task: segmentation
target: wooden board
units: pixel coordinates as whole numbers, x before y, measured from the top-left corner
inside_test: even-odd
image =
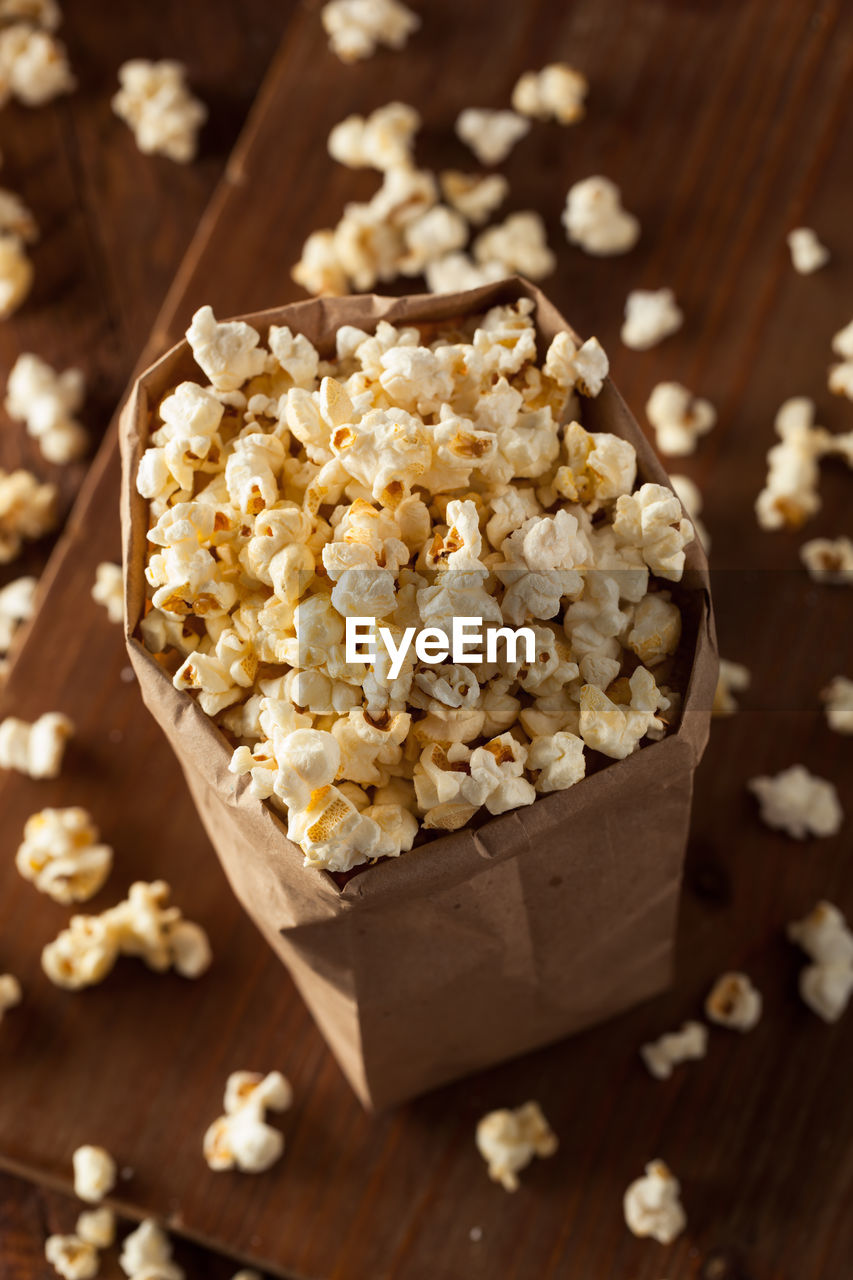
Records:
[[[588,121],[570,132],[539,125],[508,161],[513,207],[543,210],[560,263],[547,289],[582,332],[597,332],[610,351],[617,382],[638,411],[657,380],[676,377],[718,403],[720,426],[684,466],[705,490],[723,653],[753,667],[754,685],[738,718],[717,726],[700,776],[682,922],[678,984],[671,993],[602,1028],[430,1096],[376,1121],[362,1114],[288,981],[231,899],[168,753],[128,682],[119,634],[87,599],[96,561],[117,551],[115,453],[108,447],[97,463],[52,573],[50,591],[0,705],[30,716],[54,706],[72,715],[79,733],[58,783],[0,778],[3,836],[0,963],[20,972],[29,998],[3,1025],[2,1164],[57,1186],[67,1185],[70,1154],[80,1141],[105,1141],[135,1174],[120,1188],[119,1207],[161,1215],[173,1229],[257,1261],[278,1274],[313,1280],[626,1277],[659,1280],[660,1275],[846,1280],[853,1246],[853,1106],[847,1096],[853,1020],[825,1028],[796,999],[797,956],[781,929],[825,894],[853,913],[850,820],[839,837],[801,847],[761,827],[744,781],[801,759],[850,793],[850,744],[826,730],[816,693],[849,662],[849,596],[811,583],[797,567],[797,536],[759,534],[752,514],[778,403],[791,393],[815,394],[827,426],[850,426],[850,404],[831,401],[824,387],[831,334],[851,317],[853,254],[849,231],[851,12],[836,3],[705,5],[433,3],[410,52],[344,70],[325,51],[315,12],[296,17],[253,132],[234,160],[154,336],[157,347],[178,334],[199,302],[231,314],[296,297],[287,272],[307,231],[334,221],[344,201],[368,194],[376,179],[331,166],[321,141],[338,118],[398,96],[417,104],[427,120],[420,157],[429,164],[467,163],[450,127],[462,105],[503,105],[519,71],[562,55],[586,70],[593,85]],[[211,930],[218,962],[201,984],[150,975],[127,961],[102,987],[75,997],[51,990],[38,971],[38,952],[68,916],[18,879],[10,863],[25,817],[43,804],[87,804],[118,851],[116,869],[96,908],[115,899],[136,876],[166,876],[180,905]],[[200,1155],[201,1132],[218,1111],[228,1070],[276,1066],[288,1073],[297,1094],[284,1161],[261,1179],[207,1172]],[[721,969],[745,967],[764,991],[766,1018],[749,1038],[715,1031],[708,1057],[662,1084],[650,1080],[635,1055],[638,1044],[700,1011],[703,994]],[[536,1096],[563,1140],[557,1157],[530,1169],[514,1198],[489,1184],[471,1138],[481,1112]],[[645,226],[640,247],[628,258],[594,262],[563,244],[558,221],[567,185],[595,171],[613,176]],[[620,1217],[623,1188],[658,1154],[682,1177],[690,1228],[669,1250],[630,1238]],[[672,285],[688,317],[683,331],[649,354],[628,353],[618,342],[619,315],[628,288]],[[783,240],[787,229],[803,222],[816,226],[835,253],[831,267],[810,279],[793,274]],[[808,533],[849,533],[850,474],[826,467],[823,511]]]

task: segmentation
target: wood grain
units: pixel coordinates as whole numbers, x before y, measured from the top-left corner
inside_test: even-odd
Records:
[[[49,597],[16,664],[2,705],[28,716],[53,705],[72,714],[80,731],[57,784],[0,778],[3,831],[0,963],[21,973],[28,999],[3,1025],[2,1163],[58,1186],[67,1184],[70,1153],[80,1141],[106,1141],[135,1174],[120,1190],[119,1207],[161,1215],[174,1229],[261,1262],[277,1274],[314,1280],[626,1277],[748,1277],[759,1280],[846,1280],[853,1251],[853,1116],[848,1087],[853,1021],[826,1028],[797,1001],[798,958],[781,929],[825,895],[853,914],[850,833],[801,847],[759,825],[744,782],[800,759],[850,795],[850,746],[825,728],[817,691],[850,663],[848,594],[812,584],[797,567],[798,536],[760,534],[752,514],[778,403],[792,393],[814,394],[828,427],[850,426],[850,404],[831,400],[824,386],[831,334],[849,319],[853,291],[849,151],[853,12],[839,3],[685,5],[673,3],[433,3],[408,53],[345,69],[329,58],[313,11],[295,16],[254,133],[232,163],[154,334],[161,348],[203,300],[231,314],[296,297],[288,272],[304,236],[372,189],[375,179],[331,166],[321,141],[338,118],[397,96],[416,103],[426,120],[421,157],[427,164],[466,164],[450,126],[462,105],[503,105],[519,71],[561,55],[585,69],[593,85],[588,119],[573,131],[538,125],[508,160],[512,207],[542,209],[560,260],[547,289],[581,332],[596,332],[609,349],[617,383],[638,412],[655,381],[676,377],[718,403],[720,426],[684,466],[705,491],[722,653],[751,665],[755,679],[739,717],[716,726],[699,779],[681,930],[678,985],[670,993],[615,1022],[371,1120],[359,1110],[286,977],[233,903],[162,741],[123,676],[121,636],[87,600],[95,562],[117,549],[115,454],[102,453],[53,572]],[[112,902],[135,876],[165,875],[182,905],[211,930],[218,961],[202,984],[149,975],[128,961],[101,987],[73,998],[49,988],[38,972],[38,953],[68,915],[17,879],[10,863],[26,815],[43,804],[87,804],[118,851],[116,871],[94,907]],[[289,1074],[297,1096],[284,1161],[261,1179],[207,1172],[198,1147],[230,1069],[275,1067]],[[766,1017],[748,1038],[715,1030],[707,1059],[658,1084],[639,1065],[637,1045],[700,1012],[703,995],[721,969],[745,967],[764,992]],[[484,1110],[537,1097],[562,1139],[559,1155],[530,1169],[514,1198],[489,1184],[472,1142],[473,1127]],[[564,246],[558,220],[568,184],[595,171],[614,177],[645,227],[641,245],[626,259],[594,261]],[[682,1177],[689,1231],[668,1249],[630,1238],[620,1217],[623,1188],[658,1154]],[[622,302],[631,286],[673,286],[688,317],[683,331],[648,354],[628,353],[617,340]],[[793,274],[783,238],[798,223],[814,224],[835,254],[830,268],[810,278]],[[807,534],[850,533],[851,475],[832,465],[823,478],[824,509]]]

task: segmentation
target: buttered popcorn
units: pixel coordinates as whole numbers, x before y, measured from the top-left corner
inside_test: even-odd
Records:
[[[12,97],[27,107],[38,107],[75,89],[76,82],[70,67],[64,45],[49,31],[22,19],[0,27],[0,108]]]
[[[129,1280],[185,1280],[185,1271],[172,1260],[172,1246],[168,1236],[154,1219],[149,1218],[142,1221],[138,1227],[124,1238],[118,1264]]]
[[[634,290],[628,294],[625,306],[625,316],[620,335],[623,343],[631,349],[643,351],[651,348],[681,328],[684,318],[671,289],[663,288],[656,290]]]
[[[7,1011],[18,1006],[22,999],[22,989],[19,981],[14,975],[7,973],[0,973],[0,1021],[1,1023]]]
[[[116,1162],[107,1150],[95,1145],[85,1145],[76,1149],[72,1158],[75,1195],[88,1203],[98,1203],[113,1190],[117,1176]]]
[[[113,863],[113,851],[111,847],[100,843],[98,830],[88,813],[81,807],[60,809],[45,809],[29,818],[24,829],[24,837],[16,856],[16,866],[21,875],[39,890],[61,904],[86,901],[97,893],[106,881]]]
[[[490,1112],[479,1121],[476,1131],[476,1146],[487,1164],[489,1177],[511,1192],[517,1190],[520,1185],[518,1175],[535,1157],[546,1158],[555,1154],[558,1148],[558,1139],[551,1129],[538,1103],[532,1100],[513,1110],[505,1109]]]
[[[762,996],[745,974],[736,972],[724,973],[717,980],[707,998],[705,1005],[705,1012],[710,1021],[730,1029],[746,1032],[754,1028],[760,1019],[762,1010]]]
[[[30,290],[33,279],[33,267],[26,247],[38,239],[38,229],[33,215],[21,199],[13,192],[5,188],[0,188],[0,320],[6,319],[13,314],[24,301]],[[2,86],[2,70],[0,70],[0,86]]]
[[[578,420],[583,398],[601,393],[608,358],[595,338],[581,344],[560,332],[541,358],[528,299],[455,324],[444,336],[380,322],[372,334],[348,325],[338,329],[334,359],[323,360],[303,335],[272,325],[265,341],[245,322],[218,323],[208,307],[196,314],[187,337],[210,386],[185,381],[161,399],[136,480],[149,505],[148,610],[140,625],[144,643],[233,742],[231,769],[259,797],[287,814],[289,837],[302,847],[306,866],[342,872],[375,858],[400,856],[425,831],[455,831],[478,813],[497,815],[582,780],[590,751],[621,760],[677,723],[680,696],[669,685],[682,619],[671,585],[680,581],[692,529],[671,489],[637,482],[636,455],[630,443],[607,433],[589,433]],[[410,646],[412,633],[439,627],[449,636],[456,618],[482,618],[485,651],[494,632],[493,656],[431,663]],[[348,623],[373,618],[368,651],[348,652]],[[531,654],[496,636],[506,627],[530,629]]]
[[[111,101],[113,110],[132,130],[139,150],[145,154],[161,154],[178,163],[188,163],[196,158],[198,132],[207,118],[207,107],[191,93],[186,82],[186,69],[182,63],[171,60],[151,61],[143,59],[133,59],[122,64],[118,72],[120,88]]]
[[[585,99],[589,88],[587,79],[581,72],[564,63],[554,63],[546,66],[538,72],[530,71],[523,73],[513,90],[512,105],[516,112],[543,120],[554,119],[564,125],[572,124],[582,119],[585,113]]]
[[[280,1072],[274,1071],[264,1076],[255,1072],[239,1071],[228,1076],[224,1098],[225,1113],[211,1124],[203,1138],[203,1153],[208,1166],[215,1171],[236,1168],[242,1172],[259,1173],[268,1170],[282,1155],[285,1143],[282,1132],[268,1124],[265,1117],[267,1110],[282,1112],[291,1108],[293,1097],[290,1084]]]

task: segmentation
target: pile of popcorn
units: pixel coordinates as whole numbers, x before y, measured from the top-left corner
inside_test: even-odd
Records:
[[[455,831],[482,809],[497,815],[582,779],[589,750],[619,760],[666,731],[679,715],[679,696],[669,686],[682,617],[665,584],[679,582],[693,529],[671,489],[637,482],[635,449],[619,436],[587,432],[578,420],[580,397],[598,394],[607,371],[607,358],[594,338],[578,347],[567,333],[557,334],[541,361],[530,300],[522,299],[430,335],[380,322],[374,335],[348,325],[338,329],[334,361],[323,361],[305,336],[271,325],[267,350],[245,322],[217,323],[209,306],[198,311],[186,336],[210,386],[185,381],[162,399],[138,470],[137,489],[150,503],[147,612],[140,625],[144,644],[236,743],[231,769],[250,778],[253,792],[288,813],[288,834],[304,851],[306,865],[338,871],[410,849],[419,830]],[[406,627],[451,629],[453,617],[482,618],[485,628],[530,626],[536,638],[535,663],[499,648],[492,663],[425,665],[410,651],[395,677],[380,641],[373,662],[346,661],[344,638],[347,617],[373,617],[399,641]]]

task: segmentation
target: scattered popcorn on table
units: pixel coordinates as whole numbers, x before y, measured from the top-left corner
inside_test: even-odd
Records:
[[[746,1032],[754,1028],[760,1019],[762,1010],[762,995],[753,985],[746,974],[731,971],[720,976],[715,983],[705,1002],[705,1012],[710,1021],[729,1029]]]
[[[474,174],[448,169],[440,174],[441,189],[448,203],[470,223],[476,226],[483,225],[504,201],[509,191],[509,183],[503,175],[498,173]]]
[[[739,705],[734,695],[742,692],[749,688],[751,683],[751,673],[744,665],[721,658],[719,662],[719,671],[712,709],[712,717],[717,718],[730,717],[738,712]]]
[[[124,1238],[118,1264],[130,1280],[184,1280],[185,1273],[172,1259],[172,1246],[168,1237],[155,1220],[149,1218],[143,1220],[137,1229]]]
[[[805,1003],[822,1019],[831,1023],[837,1021],[845,1011],[853,993],[853,937],[840,910],[830,902],[820,900],[805,919],[788,925],[787,936],[807,953],[813,963],[802,970],[799,981],[800,994]]]
[[[676,474],[670,474],[669,479],[693,526],[696,537],[701,543],[707,556],[711,552],[711,539],[709,531],[700,518],[703,507],[703,500],[701,492],[695,482],[688,476]]]
[[[99,833],[89,814],[83,808],[47,809],[29,817],[24,829],[24,839],[17,852],[16,865],[21,875],[54,900],[64,905],[88,900],[100,890],[109,875],[113,861],[113,851],[109,846],[98,843]]]
[[[328,150],[333,159],[349,168],[373,168],[382,172],[411,165],[414,139],[421,122],[419,113],[412,107],[400,102],[391,102],[377,109],[367,118],[354,114],[349,116],[332,129],[328,139]]]
[[[14,975],[6,973],[0,973],[0,1021],[1,1023],[6,1012],[20,1004],[22,999],[22,991],[20,983]]]
[[[655,386],[646,404],[646,415],[656,434],[656,446],[659,451],[670,456],[684,456],[695,452],[699,439],[712,429],[716,421],[716,411],[709,401],[695,396],[686,388],[677,382],[661,382]]]
[[[65,1280],[90,1280],[98,1274],[100,1262],[98,1250],[90,1243],[73,1234],[69,1235],[54,1234],[48,1237],[45,1243],[45,1258],[53,1267],[56,1273]]]
[[[12,97],[27,107],[39,107],[77,87],[63,44],[49,31],[41,30],[22,21],[0,28],[0,108]]]
[[[840,734],[853,734],[853,680],[840,675],[835,677],[820,694],[821,700],[824,704],[827,722],[831,730]]]
[[[482,265],[497,262],[504,268],[507,274],[518,273],[536,281],[552,273],[556,266],[556,258],[548,246],[544,222],[537,212],[528,211],[510,214],[503,223],[490,227],[479,235],[473,246],[474,259]]]
[[[405,46],[410,35],[420,27],[420,17],[399,0],[330,0],[321,11],[321,19],[329,41],[330,49],[346,64],[370,57],[381,44],[398,51]]]
[[[0,468],[0,565],[11,562],[20,553],[24,540],[36,540],[50,532],[56,525],[58,491],[54,484],[41,484],[33,474],[23,469],[7,472]]]
[[[643,1045],[640,1050],[640,1054],[651,1075],[657,1079],[668,1079],[672,1074],[673,1068],[687,1061],[702,1059],[707,1051],[708,1032],[704,1025],[696,1021],[689,1021],[684,1023],[680,1031],[664,1034],[656,1041]]]
[[[632,1234],[638,1237],[650,1237],[662,1244],[670,1244],[686,1227],[686,1216],[680,1201],[680,1184],[663,1161],[658,1159],[646,1164],[645,1175],[631,1183],[625,1194],[623,1204],[625,1222]]]
[[[537,71],[524,72],[517,82],[512,94],[512,107],[517,113],[543,120],[554,119],[565,126],[582,120],[585,113],[585,99],[589,88],[587,79],[581,72],[564,63],[553,63]]]
[[[530,1164],[535,1156],[546,1158],[555,1154],[558,1147],[558,1139],[551,1129],[537,1101],[530,1101],[513,1110],[503,1109],[488,1113],[478,1123],[476,1131],[477,1148],[488,1166],[489,1177],[511,1192],[517,1190],[519,1185],[518,1173]]]
[[[10,417],[24,422],[29,434],[36,439],[45,459],[56,464],[64,464],[80,458],[85,454],[89,442],[87,433],[74,416],[82,405],[85,395],[85,380],[81,369],[71,368],[58,375],[45,361],[32,354],[21,354],[9,374],[5,407]]]
[[[853,540],[845,536],[834,539],[817,538],[804,543],[800,549],[800,558],[812,578],[821,583],[832,585],[853,585]]]
[[[775,429],[781,441],[769,450],[767,457],[768,468],[765,486],[756,501],[755,508],[759,526],[767,531],[785,528],[796,530],[820,509],[821,503],[818,491],[820,458],[839,455],[853,469],[853,433],[833,435],[824,428],[815,425],[815,405],[808,397],[793,397],[782,404],[776,416]]]
[[[0,590],[0,679],[4,672],[4,658],[11,648],[14,636],[20,625],[31,619],[34,611],[34,599],[38,581],[33,577],[22,577],[12,581]]]
[[[810,274],[822,268],[830,259],[829,250],[821,243],[814,230],[810,228],[801,227],[793,230],[786,237],[794,269],[801,274]]]
[[[114,1243],[116,1231],[116,1221],[114,1211],[105,1207],[100,1209],[82,1212],[78,1217],[74,1233],[82,1240],[100,1250],[107,1249]]]
[[[198,132],[208,116],[207,106],[193,95],[186,83],[186,66],[175,60],[150,61],[145,59],[131,59],[120,66],[118,73],[120,88],[112,99],[112,109],[133,131],[137,146],[143,154],[161,154],[178,163],[187,163],[194,160],[197,154]]]
[[[625,318],[620,335],[623,343],[631,349],[642,351],[650,349],[682,327],[684,317],[676,302],[673,290],[666,288],[656,290],[635,290],[629,293],[625,305]]]
[[[14,769],[35,779],[51,779],[59,776],[67,740],[73,735],[73,725],[69,718],[60,713],[51,712],[42,714],[33,724],[14,717],[8,717],[0,723],[0,768]]]
[[[179,908],[167,906],[170,888],[163,880],[150,883],[138,882],[131,885],[127,899],[97,915],[74,915],[68,926],[42,951],[42,969],[54,984],[69,990],[78,990],[102,981],[112,969],[119,955],[139,956],[149,968],[159,972],[172,968],[184,978],[199,978],[209,967],[212,958],[207,935],[199,925],[184,919]]]
[[[622,207],[620,189],[611,179],[598,175],[577,182],[569,189],[562,219],[568,241],[593,256],[611,256],[625,253],[634,247],[640,236],[640,221]]]
[[[280,1112],[288,1110],[292,1104],[292,1090],[286,1078],[277,1070],[263,1077],[260,1073],[242,1071],[233,1073],[228,1077],[224,1100],[225,1113],[211,1124],[204,1136],[203,1149],[206,1162],[211,1169],[218,1171],[236,1168],[242,1172],[259,1173],[268,1170],[282,1155],[285,1143],[284,1134],[266,1123],[265,1110]]]
[[[804,766],[797,763],[773,777],[758,777],[748,782],[748,788],[759,800],[762,820],[771,828],[783,830],[793,838],[830,837],[840,830],[844,817],[835,786],[830,782],[811,774]]]
[[[72,1159],[74,1175],[74,1190],[78,1198],[90,1203],[98,1203],[113,1190],[116,1181],[117,1171],[115,1160],[104,1148],[91,1145],[84,1145],[75,1150]]]
[[[456,133],[460,140],[468,146],[481,164],[489,167],[499,164],[506,159],[515,144],[529,132],[530,123],[514,111],[467,108],[461,112],[456,122]]]
[[[97,566],[95,581],[91,590],[92,599],[106,609],[109,620],[116,624],[122,624],[124,617],[124,592],[121,566],[108,562],[102,562]]]
[[[557,334],[539,367],[530,303],[525,300],[455,324],[448,337],[379,322],[374,335],[346,325],[337,334],[335,360],[322,362],[305,338],[273,325],[266,350],[248,324],[219,325],[208,307],[198,313],[188,333],[193,351],[215,388],[241,400],[227,405],[203,387],[186,382],[164,398],[138,472],[138,487],[151,505],[147,575],[152,607],[139,628],[149,650],[164,654],[176,688],[188,690],[228,734],[233,747],[232,773],[246,777],[255,796],[287,811],[289,837],[302,847],[306,866],[343,872],[377,857],[395,857],[410,850],[419,830],[456,830],[480,809],[495,815],[576,783],[586,772],[587,749],[620,760],[678,721],[679,694],[664,685],[669,663],[680,641],[680,611],[657,578],[678,583],[693,530],[668,487],[636,484],[636,451],[625,441],[566,420],[603,387],[609,362],[595,338],[578,346],[568,333]],[[503,651],[476,667],[428,664],[410,652],[394,675],[380,647],[364,662],[345,659],[346,618],[372,615],[400,635],[405,627],[447,625],[458,615],[481,616],[487,628],[531,623],[536,660],[531,666]]]

